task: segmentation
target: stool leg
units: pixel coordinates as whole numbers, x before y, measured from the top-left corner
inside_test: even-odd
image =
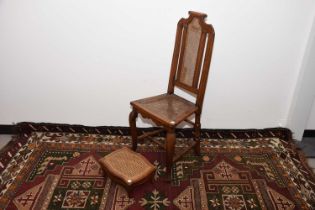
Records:
[[[130,112],[129,117],[130,131],[132,139],[132,149],[135,151],[137,148],[137,134],[136,123],[136,119],[138,115],[138,112],[134,109]]]
[[[133,188],[131,187],[126,187],[128,188],[125,188],[128,196],[129,198],[133,198],[132,197]]]
[[[194,139],[195,143],[194,150],[196,155],[200,155],[200,131],[201,127],[200,120],[200,114],[197,114],[195,118],[194,134]]]
[[[171,171],[172,166],[173,162],[173,158],[175,146],[175,142],[176,138],[174,129],[170,129],[167,131],[166,140],[166,163],[167,173],[170,173]]]

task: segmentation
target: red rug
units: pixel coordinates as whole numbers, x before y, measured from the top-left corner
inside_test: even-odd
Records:
[[[0,180],[0,209],[22,209],[147,209],[220,209],[224,210],[275,209],[311,209],[315,199],[315,179],[302,157],[290,140],[290,132],[285,129],[255,130],[241,131],[204,131],[202,142],[202,156],[188,154],[174,165],[171,176],[171,183],[164,181],[160,178],[165,175],[164,152],[149,142],[139,146],[138,151],[157,167],[154,183],[147,183],[136,188],[129,197],[124,189],[107,178],[100,167],[98,159],[118,148],[125,146],[130,146],[130,137],[124,134],[124,129],[117,135],[119,129],[108,129],[116,135],[102,134],[87,134],[56,132],[32,132],[24,136],[25,143],[21,145],[16,153],[2,170]],[[177,149],[181,149],[189,139],[178,138]],[[182,132],[178,132],[178,137],[185,136]],[[218,138],[212,138],[215,134]],[[227,136],[231,138],[222,138]]]

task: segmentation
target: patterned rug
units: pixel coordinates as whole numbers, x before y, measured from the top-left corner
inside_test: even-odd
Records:
[[[103,128],[107,131],[90,134],[88,128],[79,128],[87,131],[83,133],[77,133],[79,126],[69,132],[51,132],[65,129],[61,126],[45,126],[31,125],[34,129],[17,137],[1,153],[0,164],[1,168],[0,185],[0,209],[19,209],[23,210],[32,209],[149,209],[157,210],[168,209],[195,209],[236,210],[281,209],[285,210],[302,209],[312,209],[315,199],[315,180],[304,159],[292,143],[290,130],[282,129],[223,131],[202,131],[202,156],[196,156],[192,153],[187,154],[174,165],[171,174],[171,182],[164,181],[165,171],[164,151],[148,141],[138,146],[138,151],[157,167],[153,183],[148,182],[136,188],[129,197],[124,188],[116,184],[106,177],[97,160],[115,149],[130,145],[131,141],[126,129],[112,128]],[[182,149],[190,139],[184,132],[178,131],[177,150]],[[8,151],[12,157],[7,161]],[[19,147],[14,149],[12,145]]]

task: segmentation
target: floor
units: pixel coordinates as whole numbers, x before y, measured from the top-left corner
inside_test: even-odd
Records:
[[[298,141],[295,143],[299,146],[298,147],[302,149],[304,153],[307,158],[309,166],[312,168],[314,173],[315,173],[315,137],[305,137],[301,140],[303,141]]]
[[[0,149],[2,149],[11,139],[12,135],[2,135],[1,133],[0,138]]]
[[[313,170],[315,174],[315,137],[306,137],[301,140],[303,141],[296,141],[296,143],[298,146],[298,147],[302,149],[308,160],[309,165]],[[11,139],[12,135],[0,135],[0,149],[4,147]]]

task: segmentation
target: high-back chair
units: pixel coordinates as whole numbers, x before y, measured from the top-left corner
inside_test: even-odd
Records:
[[[129,116],[129,120],[132,139],[132,147],[135,151],[137,147],[137,141],[166,130],[166,136],[165,145],[160,142],[155,141],[166,150],[166,163],[167,171],[171,172],[172,163],[178,160],[184,154],[191,149],[194,148],[196,154],[200,155],[200,130],[201,128],[200,119],[208,76],[212,53],[215,32],[213,26],[205,23],[206,14],[190,11],[187,19],[182,18],[178,23],[177,28],[175,44],[172,61],[168,87],[167,93],[160,95],[142,99],[130,102],[132,110]],[[175,127],[183,121],[185,121],[194,126],[194,142],[174,157],[175,143]],[[163,128],[161,129],[146,133],[138,137],[136,126],[136,119],[139,112],[144,118],[148,118]],[[182,89],[194,95],[197,100],[193,103],[173,93],[175,87]],[[195,118],[195,123],[188,119],[193,115]]]

